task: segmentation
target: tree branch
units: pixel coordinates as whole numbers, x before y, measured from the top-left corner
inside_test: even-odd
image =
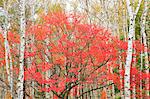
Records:
[[[138,5],[137,5],[134,15],[135,13],[135,19],[136,17],[136,16],[139,10],[142,0],[138,0]]]
[[[76,98],[79,98],[83,95],[92,91],[93,91],[104,88],[105,87],[109,86],[114,84],[115,83],[110,83],[112,84],[102,86],[97,88],[92,89],[84,92]]]

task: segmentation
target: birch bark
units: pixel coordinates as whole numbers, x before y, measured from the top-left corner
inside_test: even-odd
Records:
[[[20,50],[19,65],[20,65],[19,72],[19,76],[17,86],[17,99],[23,99],[24,96],[23,91],[24,85],[23,87],[24,81],[24,59],[25,45],[25,0],[20,0],[19,4],[20,14]]]
[[[141,50],[140,59],[141,60],[141,63],[140,63],[140,78],[142,78],[142,70],[143,70],[143,50]],[[142,99],[142,88],[143,86],[142,86],[142,80],[140,80],[140,90],[141,92],[140,92],[140,99]],[[142,39],[142,35],[141,35],[141,45],[143,44],[143,39]],[[141,46],[141,47],[143,47]]]
[[[13,96],[13,78],[12,63],[12,59],[11,55],[10,48],[8,41],[8,39],[7,35],[8,35],[9,24],[8,20],[9,20],[8,16],[9,17],[7,10],[5,10],[2,8],[0,8],[0,13],[1,15],[0,16],[4,16],[5,20],[4,18],[4,25],[3,29],[4,27],[3,35],[4,41],[5,55],[6,66],[6,70],[8,77],[7,77],[10,88],[11,96]]]
[[[7,33],[6,27],[4,30],[4,36],[3,34],[4,40],[5,52],[5,56],[6,66],[6,70],[8,77],[7,77],[9,85],[10,85],[10,76],[9,63],[9,56],[7,55],[9,55],[8,51],[9,53],[8,49],[8,45],[7,36],[8,31]]]
[[[125,68],[124,83],[124,87],[125,99],[130,99],[130,94],[131,96],[130,89],[130,73],[132,58],[133,50],[132,52],[133,48],[133,42],[135,31],[135,19],[137,14],[140,7],[141,1],[143,0],[139,0],[138,5],[136,8],[135,13],[132,9],[132,6],[130,0],[126,0],[127,9],[129,16],[129,25],[128,40],[128,45],[127,54]]]
[[[147,42],[146,31],[145,26],[146,28],[145,24],[146,26],[146,19],[148,11],[148,0],[144,0],[144,10],[142,14],[140,26],[141,28],[141,34],[143,38],[144,50],[144,57],[145,55],[144,59],[145,59],[144,65],[146,69],[145,71],[148,76],[149,72],[149,67],[148,52],[148,47]],[[149,97],[149,90],[148,90],[150,86],[149,83],[149,78],[147,77],[145,84],[146,82],[146,90],[147,88],[146,92],[146,96]]]

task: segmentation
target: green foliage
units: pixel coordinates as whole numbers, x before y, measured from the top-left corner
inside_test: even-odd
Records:
[[[63,10],[61,5],[58,3],[57,4],[51,5],[50,6],[49,11],[54,12],[62,11]]]
[[[114,73],[118,73],[118,68],[114,68],[113,71]]]
[[[122,97],[118,96],[114,99],[122,99],[120,98]]]
[[[140,34],[141,36],[140,32],[141,28],[140,30],[140,24],[141,18],[143,11],[144,3],[142,2],[138,13],[137,14],[135,21],[135,37],[136,41],[138,39],[140,39]]]
[[[3,6],[3,1],[5,0],[0,0],[0,6]]]
[[[124,40],[125,39],[124,35],[121,35],[120,38],[120,40]]]

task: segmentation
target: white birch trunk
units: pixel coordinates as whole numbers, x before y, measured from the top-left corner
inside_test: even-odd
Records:
[[[0,12],[1,16],[4,16],[5,18],[4,26],[4,30],[2,36],[3,34],[4,41],[5,55],[6,67],[6,71],[8,76],[7,80],[8,78],[8,84],[9,82],[11,96],[13,96],[13,73],[12,68],[13,70],[12,63],[12,59],[11,55],[10,48],[8,41],[8,36],[7,38],[9,26],[10,25],[8,21],[9,20],[8,17],[9,16],[7,10],[6,11],[2,8],[0,8]]]
[[[135,19],[137,14],[140,7],[141,1],[143,0],[139,0],[138,5],[135,11],[136,12],[133,12],[131,2],[130,4],[130,0],[126,0],[126,3],[129,16],[129,26],[128,41],[128,45],[127,54],[125,68],[124,84],[124,87],[125,99],[129,99],[131,98],[130,95],[131,97],[130,88],[130,72],[132,59],[132,55],[133,51],[132,52],[133,48],[133,42],[135,31]]]
[[[48,0],[44,0],[44,12],[46,16],[48,13]]]
[[[9,55],[8,46],[8,42],[7,38],[8,40],[7,35],[7,30],[5,28],[4,32],[4,36],[3,34],[4,39],[4,43],[5,51],[5,60],[6,66],[6,70],[8,77],[7,77],[9,85],[10,83],[10,76],[9,63]]]
[[[17,86],[17,99],[23,99],[24,95],[23,91],[24,87],[23,89],[24,85],[23,87],[24,81],[24,59],[25,45],[25,0],[20,0],[19,4],[20,14],[20,50],[19,65],[20,65],[19,72],[19,76]]]
[[[9,58],[9,62],[10,70],[9,68],[10,72],[10,85],[11,95],[13,98],[13,92],[14,94],[13,89],[13,71],[12,58],[10,50],[9,42],[8,44],[8,50]]]
[[[135,79],[135,75],[132,75],[132,80],[134,83],[132,93],[133,94],[132,98],[135,99],[136,99],[136,90]],[[135,67],[136,67],[136,56],[133,56],[133,63],[132,68]],[[133,54],[136,54],[136,49],[134,47]],[[133,37],[135,41],[135,32],[134,34],[134,37]],[[135,23],[134,21],[134,25],[135,27]]]
[[[133,43],[133,37],[134,33],[135,29],[134,31],[134,25],[133,27],[134,22],[133,15],[131,19],[130,17],[130,20],[129,32],[128,37],[128,47],[126,60],[125,69],[124,84],[125,98],[126,99],[130,99],[130,73],[131,65],[132,57]]]
[[[141,19],[141,33],[143,37],[144,49],[144,53],[145,59],[144,57],[145,60],[144,65],[146,69],[145,71],[147,74],[148,76],[149,72],[149,66],[148,53],[148,47],[146,37],[147,39],[146,35],[145,30],[146,32],[145,26],[146,28],[145,24],[146,26],[146,18],[148,11],[148,0],[144,0],[144,9]],[[149,89],[150,85],[149,84],[149,78],[147,77],[145,84],[146,82],[146,88]],[[146,94],[147,98],[149,95],[149,91],[150,90],[146,90]]]
[[[126,60],[125,69],[124,84],[125,99],[130,99],[130,70],[131,66],[132,56],[133,42],[132,43],[133,39],[134,31],[134,25],[133,27],[134,21],[133,12],[131,6],[131,4],[129,0],[126,0],[127,6],[128,11],[130,20],[129,26],[128,41],[128,47]]]
[[[143,50],[141,50],[140,59],[141,60],[140,67],[140,78],[142,78],[142,74],[143,66]],[[140,99],[142,99],[142,80],[140,80],[140,92],[141,90],[140,95]],[[143,41],[142,38],[142,34],[141,37],[141,44],[143,44],[142,41]]]

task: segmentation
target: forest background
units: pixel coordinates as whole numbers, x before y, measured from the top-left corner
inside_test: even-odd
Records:
[[[149,7],[150,3],[149,0],[0,0],[0,99],[75,99],[146,99],[150,99],[150,84],[149,64],[150,40],[150,20],[149,16],[150,14]]]

